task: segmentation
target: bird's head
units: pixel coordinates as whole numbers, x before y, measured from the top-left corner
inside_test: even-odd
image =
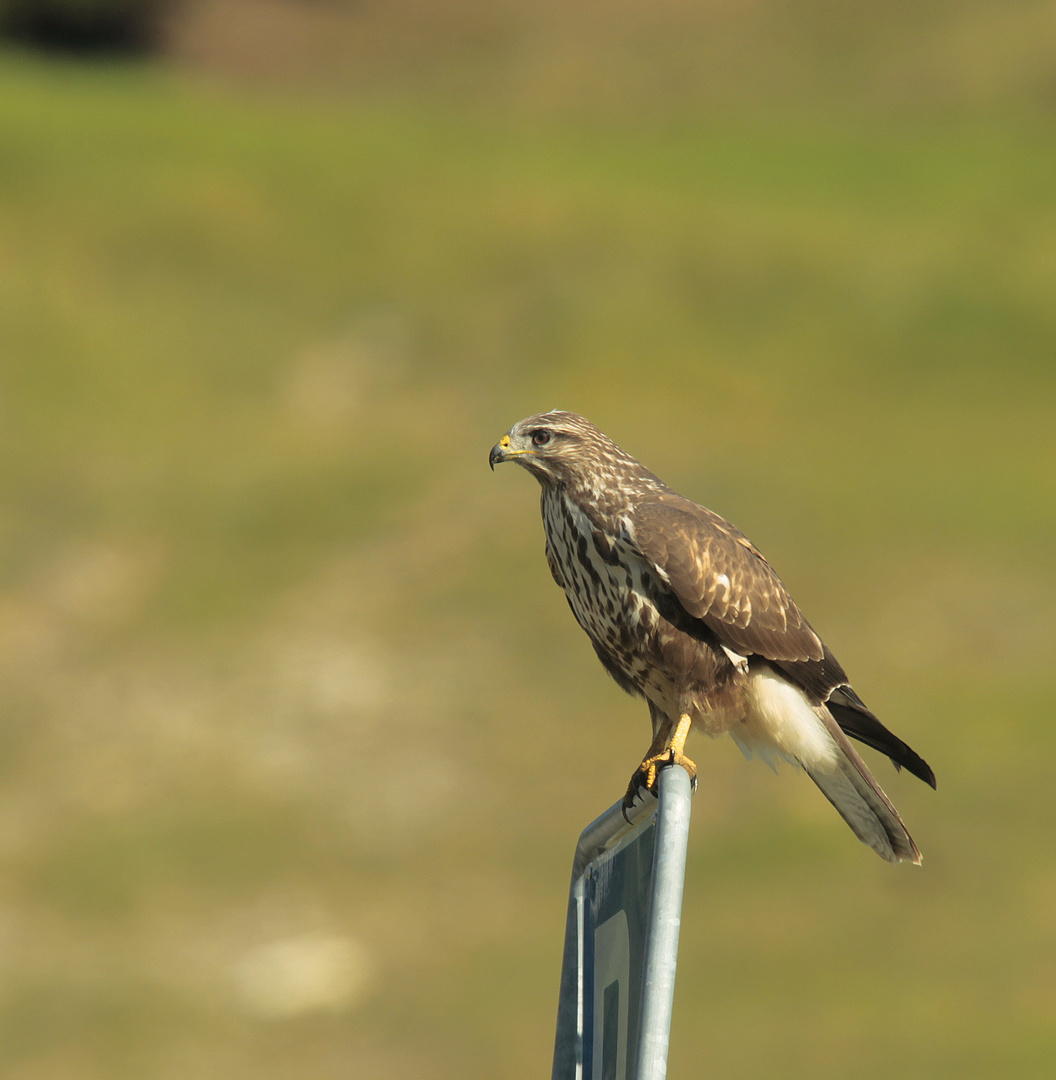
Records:
[[[641,466],[582,416],[569,412],[555,410],[529,417],[516,423],[491,450],[488,460],[491,466],[510,460],[516,461],[536,477],[544,487],[560,484],[576,487],[584,486],[592,488],[603,485],[618,471],[623,474],[633,474],[641,470]]]
[[[544,484],[567,482],[572,478],[584,456],[583,452],[588,445],[600,441],[611,444],[588,420],[574,413],[554,410],[529,417],[516,423],[490,451],[489,463],[493,469],[496,464],[512,460],[523,466]]]

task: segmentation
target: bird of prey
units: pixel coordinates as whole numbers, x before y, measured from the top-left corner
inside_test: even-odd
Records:
[[[490,465],[514,460],[539,480],[548,566],[605,668],[625,691],[646,698],[652,723],[653,741],[630,782],[624,802],[626,812],[643,788],[655,791],[658,769],[672,763],[683,765],[695,780],[696,766],[683,752],[690,727],[713,737],[729,734],[748,758],[756,754],[775,767],[781,758],[802,767],[862,842],[888,861],[921,863],[920,853],[896,810],[850,742],[849,736],[887,755],[893,762],[934,787],[936,778],[925,761],[881,724],[852,688],[843,669],[800,612],[781,580],[751,541],[722,517],[675,492],[580,415],[552,410],[517,422],[490,451]]]

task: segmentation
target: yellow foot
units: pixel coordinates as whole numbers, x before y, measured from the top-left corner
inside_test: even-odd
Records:
[[[632,776],[623,801],[624,813],[632,808],[643,790],[657,795],[657,782],[660,769],[669,765],[681,765],[688,773],[695,787],[697,772],[696,764],[673,746],[643,760]]]

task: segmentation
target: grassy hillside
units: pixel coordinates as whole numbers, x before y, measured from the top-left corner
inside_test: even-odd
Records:
[[[848,115],[861,110],[894,114],[985,113],[1051,105],[1056,34],[1052,0],[891,0],[884,4],[848,4],[840,0],[728,0],[700,4],[682,0],[445,0],[182,0],[173,0],[168,39],[172,53],[214,73],[299,89],[425,95],[436,101],[538,115],[593,116],[618,114],[654,124],[675,116],[792,104]]]
[[[10,54],[0,58],[0,530],[2,969],[0,1060],[10,1078],[533,1078],[549,1070],[568,869],[579,828],[618,797],[648,740],[646,712],[608,682],[546,573],[534,484],[514,470],[488,473],[487,450],[516,418],[555,405],[584,412],[673,485],[737,521],[767,553],[875,710],[936,767],[938,793],[875,764],[926,856],[923,869],[888,867],[857,842],[805,778],[743,762],[729,744],[690,744],[699,763],[670,1074],[676,1076],[1043,1077],[1056,1053],[1051,786],[1056,498],[1056,153],[1052,118],[1031,99],[999,109],[906,117],[776,108],[656,116],[527,112],[400,92],[296,99],[169,69],[64,66]]]

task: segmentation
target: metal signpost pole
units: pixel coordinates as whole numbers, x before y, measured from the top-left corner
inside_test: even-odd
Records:
[[[634,1080],[665,1080],[672,1013],[692,792],[690,778],[681,767],[667,767],[659,773],[659,803],[653,884],[646,947],[638,1054]]]
[[[677,765],[661,770],[658,783],[659,803],[649,795],[632,810],[630,824],[625,819],[619,802],[584,829],[576,851],[570,890],[552,1080],[664,1080],[666,1073],[692,788],[687,772]]]

